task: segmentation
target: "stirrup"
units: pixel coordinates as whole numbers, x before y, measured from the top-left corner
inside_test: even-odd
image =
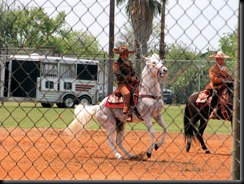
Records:
[[[216,115],[214,114],[210,114],[209,119],[218,119]]]
[[[132,122],[132,115],[130,114],[128,114],[126,118],[127,123],[128,122]]]
[[[132,122],[132,114],[128,114],[128,111],[127,113],[125,112],[122,113],[126,116],[125,117],[126,122]]]
[[[218,119],[217,110],[218,109],[214,109],[209,116],[210,119]]]

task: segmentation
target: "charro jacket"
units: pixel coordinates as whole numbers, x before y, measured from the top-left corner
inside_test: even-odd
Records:
[[[222,66],[220,69],[220,66],[216,63],[215,65],[210,68],[209,72],[210,82],[206,87],[207,90],[212,89],[220,89],[220,88],[222,85],[224,81],[231,81],[232,79],[227,67],[226,66]]]
[[[118,60],[113,63],[113,69],[116,79],[116,81],[118,85],[123,84],[128,84],[128,86],[131,82],[131,78],[135,75],[135,70],[133,65],[131,61],[129,60],[123,61],[119,56]]]

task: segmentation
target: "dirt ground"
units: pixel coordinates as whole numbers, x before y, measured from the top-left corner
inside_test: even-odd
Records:
[[[215,134],[204,134],[207,146],[210,150],[212,154],[205,154],[198,143],[193,143],[192,148],[188,154],[185,150],[185,145],[184,138],[182,133],[168,133],[165,143],[156,151],[154,150],[151,158],[144,160],[131,160],[125,159],[121,160],[117,160],[107,144],[105,132],[101,130],[93,131],[84,131],[76,136],[78,138],[71,138],[60,133],[61,130],[53,129],[22,129],[18,128],[14,129],[8,129],[0,128],[0,179],[3,180],[231,180],[232,143],[232,139],[231,135]],[[124,145],[133,154],[137,154],[147,150],[150,140],[148,132],[140,131],[128,131],[125,136]],[[157,132],[155,136],[159,137],[160,133]]]

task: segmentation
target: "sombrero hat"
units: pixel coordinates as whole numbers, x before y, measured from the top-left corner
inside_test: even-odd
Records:
[[[209,58],[231,58],[231,57],[225,54],[221,51],[218,51],[217,53],[209,56]]]
[[[120,46],[122,47],[117,48],[113,48],[113,52],[116,54],[133,54],[137,52],[135,51],[129,51],[127,46],[125,45]]]

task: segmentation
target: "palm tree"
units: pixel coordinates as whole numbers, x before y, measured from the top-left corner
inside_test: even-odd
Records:
[[[165,32],[164,33],[165,27],[165,17],[166,15],[165,10],[165,6],[167,2],[167,0],[162,0],[162,6],[161,21],[161,29],[160,38],[160,42],[159,55],[161,59],[164,59],[165,57]]]
[[[110,0],[110,11],[109,15],[110,13],[109,20],[109,62],[108,69],[109,67],[108,72],[109,72],[108,75],[109,76],[108,79],[108,94],[111,94],[113,91],[113,80],[114,76],[112,67],[112,63],[113,63],[112,59],[114,56],[112,49],[114,48],[114,16],[115,2],[114,0]]]
[[[135,40],[135,47],[137,50],[136,59],[140,59],[140,46],[141,48],[142,54],[145,55],[147,54],[147,43],[151,35],[153,27],[153,19],[157,14],[161,15],[161,4],[156,0],[128,0],[125,9],[126,7],[126,12],[131,20],[132,26],[134,32]],[[137,73],[140,74],[141,69],[140,62],[136,62]],[[125,3],[126,0],[116,0],[117,5],[121,5],[121,4]]]

